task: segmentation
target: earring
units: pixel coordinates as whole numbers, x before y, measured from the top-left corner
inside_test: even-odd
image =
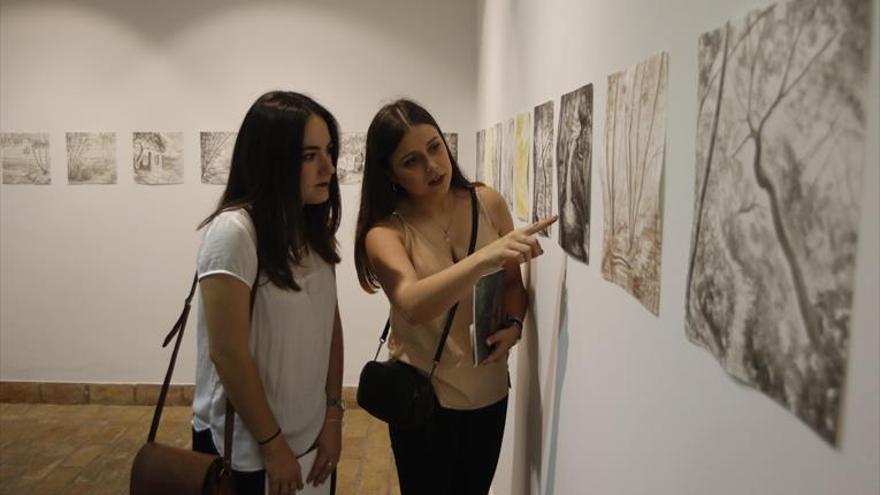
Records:
[[[392,189],[394,193],[398,193],[398,187],[396,183],[392,182],[391,185],[392,185]]]

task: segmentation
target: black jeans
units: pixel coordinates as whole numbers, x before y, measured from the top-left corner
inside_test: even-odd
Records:
[[[462,411],[439,407],[428,425],[420,429],[399,429],[389,425],[389,431],[400,483],[401,495],[486,495],[490,488],[497,464],[503,436],[508,401],[506,397],[495,404],[476,410]]]

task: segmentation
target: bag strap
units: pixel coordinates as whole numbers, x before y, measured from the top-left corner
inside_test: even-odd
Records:
[[[450,310],[445,325],[444,330],[434,355],[433,364],[429,377],[431,379],[441,358],[451,327],[458,306],[457,302]],[[474,251],[476,244],[478,229],[478,207],[475,189],[472,188],[469,190],[471,198],[471,235],[467,255],[471,255]],[[378,355],[387,339],[390,328],[390,317],[386,323],[380,338],[380,343],[373,361],[378,360]]]
[[[191,307],[191,303],[198,283],[198,275],[197,271],[194,275],[192,284],[181,314],[172,328],[163,341],[162,348],[167,347],[171,340],[176,338],[172,354],[155,409],[147,442],[154,442],[156,437],[171,379]],[[227,398],[226,405],[224,444],[224,469],[231,469],[232,443],[235,411],[231,402]],[[260,271],[260,264],[258,259],[256,276],[251,288],[249,306],[249,319],[252,319],[256,294],[258,286]]]

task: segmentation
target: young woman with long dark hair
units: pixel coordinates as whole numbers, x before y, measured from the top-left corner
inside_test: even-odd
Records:
[[[264,493],[266,486],[272,495],[291,495],[309,483],[329,493],[328,479],[339,459],[341,447],[343,341],[336,296],[335,264],[339,262],[335,237],[340,221],[340,193],[335,173],[339,139],[336,121],[328,110],[307,96],[291,92],[272,92],[262,95],[248,110],[236,139],[227,186],[215,211],[200,226],[204,231],[197,264],[201,301],[198,306],[197,367],[193,412],[193,450],[218,454],[224,445],[224,424],[227,398],[235,408],[232,467],[239,495]],[[298,458],[314,461],[308,473],[303,471]],[[250,307],[252,283],[257,282],[252,311]]]
[[[424,108],[409,100],[399,100],[382,108],[372,121],[367,136],[364,173],[355,242],[355,261],[360,283],[370,293],[382,288],[390,302],[391,336],[388,343],[392,357],[428,372],[450,308],[459,303],[442,358],[432,380],[440,407],[427,426],[416,430],[388,426],[403,495],[485,495],[489,490],[498,459],[506,416],[508,388],[507,353],[520,337],[528,300],[519,265],[543,253],[534,234],[555,221],[553,217],[516,230],[504,199],[493,189],[467,180],[452,157],[437,121]],[[472,290],[479,278],[500,269],[505,271],[504,307],[508,317],[504,326],[489,337],[492,354],[476,368],[473,364],[469,327],[472,321]],[[467,255],[471,232],[472,197],[479,208],[475,253]]]

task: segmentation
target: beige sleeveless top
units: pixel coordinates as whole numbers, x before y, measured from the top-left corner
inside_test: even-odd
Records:
[[[473,363],[470,328],[473,318],[472,290],[462,293],[442,357],[433,378],[434,390],[442,407],[463,410],[477,409],[496,403],[508,394],[508,377],[506,360],[476,367]],[[448,317],[448,311],[429,321],[418,325],[410,324],[400,311],[392,305],[390,311],[392,329],[388,343],[391,356],[430,373],[434,355]],[[454,261],[448,246],[438,246],[407,221],[403,215],[395,213],[393,218],[403,234],[405,248],[419,279],[425,278],[453,265]],[[499,238],[498,232],[477,194],[479,214],[477,239],[475,251]]]

